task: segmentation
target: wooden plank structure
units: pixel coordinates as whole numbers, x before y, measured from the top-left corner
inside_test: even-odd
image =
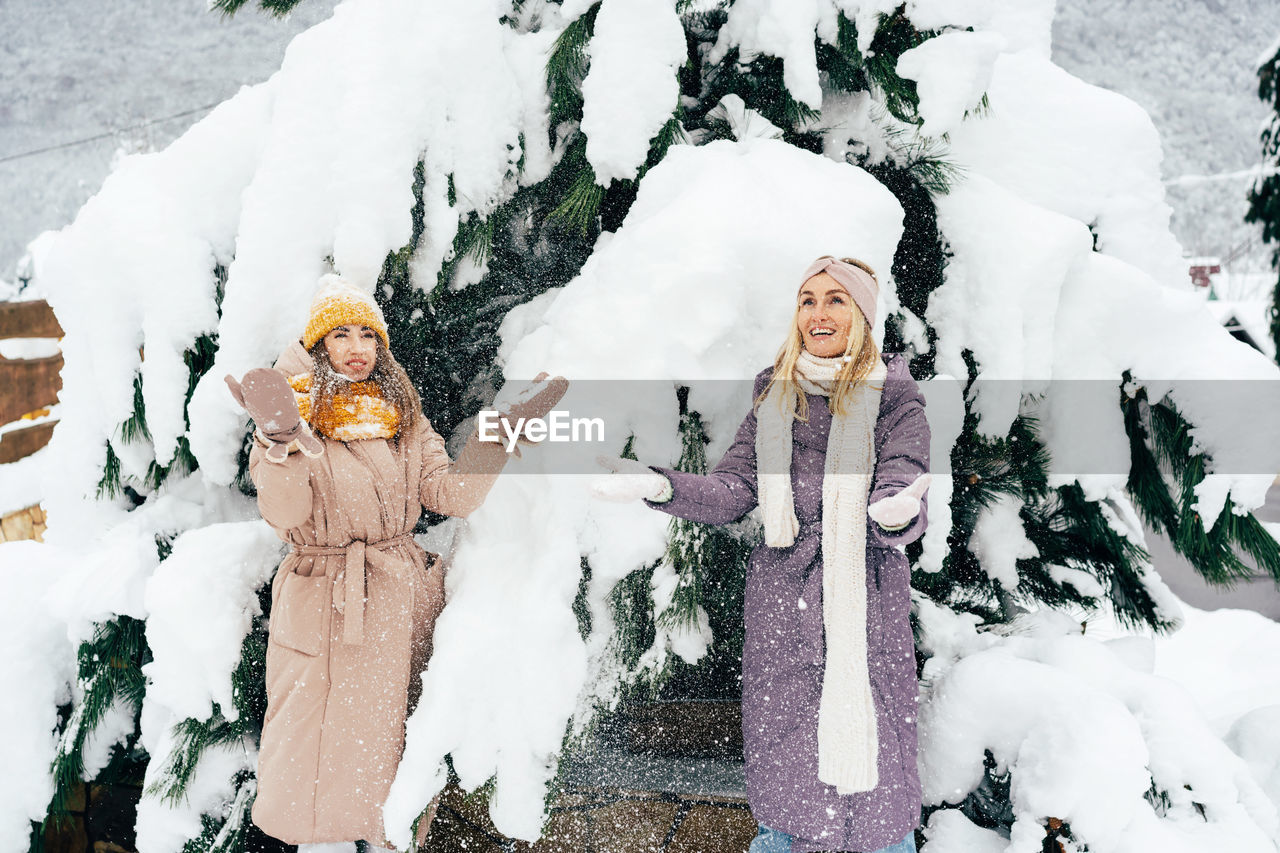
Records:
[[[57,402],[61,384],[62,355],[58,354],[44,358],[10,359],[0,356],[0,425],[5,425],[36,414]],[[46,301],[0,302],[0,339],[25,338],[61,338],[64,332]],[[9,430],[0,435],[0,464],[12,463],[31,455],[48,444],[56,422],[48,421]],[[12,541],[20,539],[40,539],[44,529],[44,513],[38,505],[9,513],[0,519],[0,541]]]
[[[51,421],[7,432],[0,436],[0,464],[10,463],[31,455],[45,446],[50,440],[55,422]]]
[[[60,372],[64,358],[60,355],[36,359],[6,359],[0,356],[0,424],[7,424],[31,412],[54,404],[61,387]]]
[[[38,300],[20,302],[0,302],[0,339],[17,338],[61,338],[64,333],[47,301]]]

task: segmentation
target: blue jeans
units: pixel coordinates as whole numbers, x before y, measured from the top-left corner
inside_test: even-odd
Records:
[[[751,843],[748,853],[790,853],[793,837],[785,833],[760,824],[758,835]],[[902,841],[868,853],[916,853],[916,848],[914,840],[914,831],[908,833]]]

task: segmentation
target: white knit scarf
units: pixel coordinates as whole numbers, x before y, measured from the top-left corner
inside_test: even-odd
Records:
[[[845,415],[833,415],[826,451],[822,498],[823,616],[826,644],[826,657],[818,722],[819,780],[835,786],[840,795],[872,790],[877,784],[877,726],[867,664],[866,507],[875,465],[874,433],[886,367],[878,357],[868,379],[853,386]],[[800,527],[794,511],[791,470],[793,414],[784,414],[779,403],[782,382],[774,385],[757,411],[758,424],[756,440],[759,504],[764,520],[766,545],[790,548]],[[844,358],[817,358],[804,351],[797,362],[798,386],[806,393],[830,396]]]

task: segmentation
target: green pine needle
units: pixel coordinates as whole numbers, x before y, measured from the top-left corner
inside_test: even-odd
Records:
[[[585,159],[580,169],[563,201],[548,214],[548,219],[559,222],[566,228],[585,236],[595,223],[605,191],[596,181],[595,173]]]
[[[141,667],[149,658],[145,637],[145,622],[126,616],[119,616],[114,621],[97,625],[92,639],[81,644],[77,654],[81,697],[60,731],[53,764],[54,794],[48,812],[55,817],[66,812],[71,793],[83,779],[85,771],[83,750],[89,736],[97,729],[110,709],[118,702],[131,709],[135,717],[140,710],[145,687]]]
[[[1280,581],[1280,547],[1253,515],[1236,516],[1228,505],[1221,508],[1214,526],[1206,532],[1197,508],[1199,499],[1194,490],[1206,476],[1210,459],[1195,450],[1190,425],[1169,398],[1151,404],[1143,388],[1132,398],[1126,398],[1123,405],[1132,458],[1128,490],[1144,520],[1156,530],[1168,535],[1176,551],[1183,555],[1207,582],[1228,587],[1256,576],[1254,571],[1240,556],[1241,551],[1251,556],[1266,575]]]
[[[96,493],[99,499],[117,497],[123,493],[123,485],[120,477],[121,473],[121,463],[109,441],[105,446],[106,456],[102,475],[97,485]]]
[[[550,97],[549,126],[553,135],[557,126],[564,121],[580,121],[582,114],[582,97],[580,88],[589,66],[587,47],[593,33],[595,20],[600,6],[598,1],[564,29],[558,37],[548,58],[546,74],[547,88]]]
[[[230,721],[216,705],[209,719],[203,721],[190,718],[179,721],[173,728],[173,747],[162,770],[148,788],[147,793],[173,804],[182,802],[205,751],[214,746],[238,743],[246,738],[257,738],[266,705],[265,684],[266,622],[260,619],[242,643],[241,659],[232,677],[233,699],[237,713],[237,720]],[[265,588],[259,598],[270,593]]]
[[[263,11],[278,18],[285,18],[303,0],[259,0],[259,8]],[[250,2],[250,0],[211,0],[209,9],[219,11],[226,17],[231,17]]]

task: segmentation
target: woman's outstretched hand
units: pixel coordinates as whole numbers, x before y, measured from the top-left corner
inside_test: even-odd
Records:
[[[635,460],[618,457],[598,456],[596,462],[613,473],[595,478],[590,485],[591,494],[600,499],[622,503],[644,499],[660,502],[670,499],[671,485],[667,478]]]
[[[279,463],[287,458],[289,444],[295,440],[306,455],[315,456],[323,452],[323,445],[312,433],[300,416],[293,392],[283,374],[273,369],[259,368],[251,370],[238,382],[230,375],[224,377],[233,397],[246,410],[264,439],[270,443],[266,453],[268,460]]]
[[[896,494],[876,501],[868,506],[867,513],[877,524],[886,529],[900,528],[911,522],[919,513],[921,505],[920,499],[927,491],[931,482],[931,474],[924,473],[908,486]]]
[[[568,380],[562,376],[550,377],[545,371],[538,374],[531,383],[517,393],[513,399],[498,406],[500,420],[509,422],[511,430],[515,430],[516,423],[546,416],[564,396],[569,386]]]

